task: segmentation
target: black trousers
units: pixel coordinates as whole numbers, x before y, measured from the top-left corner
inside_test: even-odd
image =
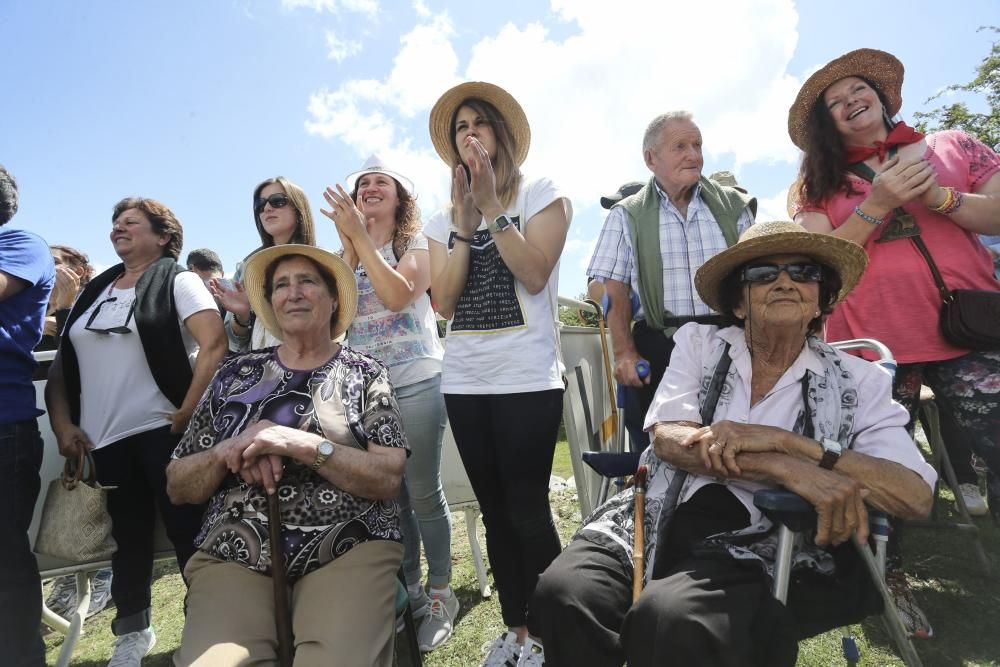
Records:
[[[562,414],[562,390],[496,395],[474,395],[444,394],[451,427],[462,461],[481,509],[486,535],[487,551],[500,601],[503,622],[510,627],[525,626],[528,602],[540,575],[560,553],[561,545],[552,517],[548,496],[553,456]]]
[[[112,534],[119,546],[112,557],[113,578],[111,592],[118,611],[112,625],[114,634],[121,635],[149,627],[151,620],[151,590],[153,566],[155,517],[157,509],[176,552],[177,563],[181,572],[194,551],[194,540],[200,530],[205,505],[173,505],[167,496],[165,470],[180,437],[169,432],[169,427],[165,426],[128,437],[93,451],[99,481],[102,485],[118,487],[108,493],[108,510],[112,520]]]
[[[42,460],[43,444],[35,419],[0,426],[0,642],[3,658],[0,662],[13,667],[40,667],[45,665],[45,651],[39,630],[41,617],[41,589],[37,563],[29,543],[28,532],[40,488],[40,468]]]
[[[863,605],[855,596],[855,586],[839,581],[820,581],[821,577],[799,576],[791,582],[788,609],[771,596],[770,580],[755,563],[742,563],[723,555],[705,555],[692,548],[708,535],[745,526],[749,520],[745,508],[722,486],[710,484],[677,509],[666,543],[670,560],[666,575],[649,583],[635,604],[631,603],[632,573],[611,550],[581,538],[571,543],[542,576],[531,603],[530,631],[543,639],[548,666],[620,666],[627,660],[630,667],[679,665],[789,667],[795,665],[798,639],[862,618],[872,610],[873,598],[866,594]],[[860,573],[847,564],[845,576],[855,577]]]

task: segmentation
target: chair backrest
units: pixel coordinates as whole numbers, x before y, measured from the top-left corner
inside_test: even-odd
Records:
[[[871,361],[881,366],[889,371],[894,377],[897,365],[891,351],[886,345],[875,339],[851,339],[849,340],[831,342],[830,345],[839,350],[846,351],[863,350],[875,355],[875,359]]]

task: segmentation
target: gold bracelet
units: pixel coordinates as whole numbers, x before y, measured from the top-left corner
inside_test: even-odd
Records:
[[[954,203],[955,197],[955,188],[948,186],[942,188],[946,193],[946,199],[938,206],[930,207],[931,210],[937,213],[943,213],[951,208]]]

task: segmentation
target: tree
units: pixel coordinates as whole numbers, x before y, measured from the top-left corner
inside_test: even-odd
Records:
[[[596,315],[591,312],[582,312],[576,309],[572,309],[560,306],[559,309],[559,318],[562,323],[567,326],[597,327]],[[576,296],[577,300],[582,301],[588,298],[585,292]]]
[[[993,42],[990,54],[985,57],[977,69],[977,74],[974,79],[964,84],[953,84],[926,100],[925,104],[931,102],[947,92],[956,91],[972,92],[985,95],[989,108],[986,113],[972,113],[964,102],[958,102],[927,112],[917,112],[913,114],[917,121],[916,128],[923,132],[951,129],[961,130],[992,147],[1000,145],[1000,40]],[[993,26],[981,26],[976,32],[987,30],[1000,34],[1000,28]]]

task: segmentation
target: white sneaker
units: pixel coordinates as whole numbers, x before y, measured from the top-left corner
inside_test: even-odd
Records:
[[[987,514],[987,507],[977,484],[969,483],[963,483],[959,485],[959,491],[965,502],[968,512],[972,516],[983,516]],[[956,501],[956,508],[958,506]]]
[[[415,620],[418,620],[423,617],[428,613],[431,601],[422,585],[416,595],[408,587],[408,591],[410,602],[410,608]]]
[[[515,633],[507,631],[491,643],[487,648],[487,653],[480,667],[517,667],[520,654],[521,646],[517,642],[517,637]]]
[[[149,653],[156,643],[156,636],[151,626],[143,630],[129,633],[117,637],[114,643],[114,650],[107,667],[139,667],[143,657]]]
[[[457,616],[461,605],[457,597],[449,586],[447,595],[443,596],[433,593],[430,598],[427,614],[420,626],[418,632],[418,642],[420,650],[424,652],[432,651],[452,637],[454,620]]]
[[[524,643],[521,648],[520,655],[517,663],[517,667],[543,667],[545,663],[543,645],[526,636]]]

